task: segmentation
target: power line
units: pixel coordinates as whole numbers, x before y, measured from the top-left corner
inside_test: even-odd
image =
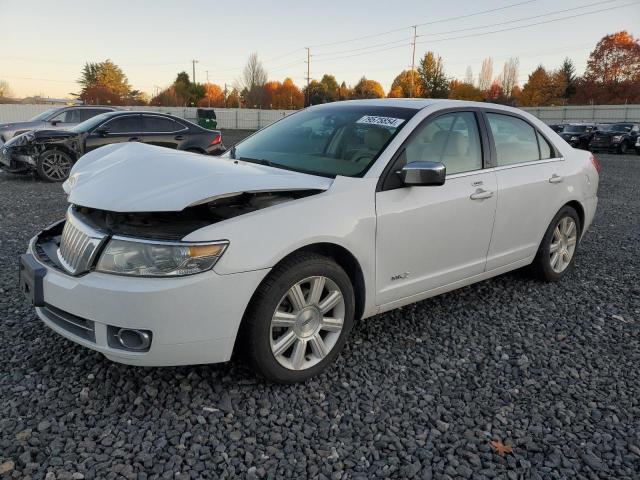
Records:
[[[318,53],[313,55],[315,57],[321,56],[336,55],[365,50],[383,46],[386,46],[401,43],[405,46],[407,41],[412,40],[413,37],[407,37],[409,38],[404,38],[400,40],[393,41],[370,45],[366,47],[362,47],[358,48],[339,51]]]
[[[535,2],[539,0],[526,0],[523,1],[496,8],[474,12],[469,14],[449,17],[429,22],[418,24],[416,24],[416,27],[451,21],[463,18],[467,18],[484,14],[512,8],[518,6]],[[349,39],[324,43],[321,44],[309,45],[313,48],[318,48],[357,41],[382,36],[411,28],[414,26],[409,26],[400,28],[353,38]]]
[[[440,39],[431,40],[423,42],[417,42],[418,44],[433,43],[437,43],[445,41],[488,35],[507,31],[511,31],[529,27],[552,23],[564,20],[571,19],[588,15],[624,8],[629,6],[636,5],[640,2],[633,2],[613,7],[606,8],[559,18],[523,25],[502,29],[487,32],[451,37]]]

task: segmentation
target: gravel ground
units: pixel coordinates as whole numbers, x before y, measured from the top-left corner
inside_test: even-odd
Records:
[[[241,363],[183,368],[136,368],[115,364],[52,333],[38,321],[17,290],[16,260],[32,234],[64,213],[65,205],[61,187],[0,173],[0,468],[7,478],[85,479],[208,478],[456,478],[553,479],[640,478],[640,194],[640,156],[601,156],[603,171],[598,214],[578,253],[575,271],[559,284],[541,284],[518,271],[359,323],[335,367],[305,385],[275,386],[256,379]],[[512,447],[512,452],[501,455],[490,445],[493,440]]]

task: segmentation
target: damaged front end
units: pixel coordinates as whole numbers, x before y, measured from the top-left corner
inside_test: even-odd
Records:
[[[34,130],[15,136],[3,145],[0,151],[0,162],[4,168],[10,171],[19,171],[31,169],[35,169],[39,158],[41,154],[48,150],[55,149],[63,152],[69,155],[75,160],[81,155],[81,142],[80,135],[73,132],[57,130]]]

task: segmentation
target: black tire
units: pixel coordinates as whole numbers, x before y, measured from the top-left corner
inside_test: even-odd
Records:
[[[258,288],[245,314],[239,338],[240,347],[255,372],[271,381],[286,384],[304,381],[318,374],[335,361],[344,345],[354,322],[355,298],[352,284],[348,276],[340,266],[330,258],[313,253],[300,253],[282,261],[268,276]],[[294,370],[281,365],[272,351],[271,343],[272,339],[271,321],[274,313],[291,287],[303,280],[314,276],[323,276],[335,283],[342,293],[344,304],[344,322],[338,338],[329,353],[316,364],[303,370]]]
[[[582,228],[579,217],[575,209],[565,204],[554,217],[547,229],[539,247],[538,251],[532,265],[532,269],[536,276],[542,280],[549,282],[556,282],[563,278],[573,267],[576,254],[579,244]],[[576,240],[575,247],[568,265],[562,272],[557,272],[553,269],[550,261],[551,257],[551,246],[555,229],[564,217],[570,217],[575,222],[576,230]]]
[[[38,158],[36,168],[37,174],[39,178],[47,182],[61,182],[67,179],[71,169],[75,160],[68,153],[55,149],[50,149],[41,153]]]
[[[624,154],[622,155],[627,154],[628,150],[628,145],[626,141],[623,141],[620,145],[617,153]]]

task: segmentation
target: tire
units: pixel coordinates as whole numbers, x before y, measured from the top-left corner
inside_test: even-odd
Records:
[[[333,259],[312,253],[301,253],[286,259],[273,270],[258,288],[245,315],[240,336],[241,347],[255,372],[271,381],[285,384],[305,381],[323,371],[336,359],[344,345],[354,322],[355,298],[352,284],[344,270]],[[318,292],[314,297],[320,300],[314,301],[312,291]],[[332,307],[322,313],[322,307]],[[305,307],[296,309],[295,304]]]
[[[569,206],[564,206],[554,217],[546,231],[532,265],[535,274],[541,279],[548,282],[560,281],[573,267],[575,256],[579,243],[582,228],[579,217],[575,209]],[[573,222],[573,228],[566,228]],[[553,253],[558,253],[554,258]]]
[[[628,147],[627,142],[622,142],[618,150],[618,153],[623,154],[627,154],[628,150]]]
[[[60,150],[51,149],[42,152],[38,158],[36,168],[37,174],[39,178],[47,182],[61,182],[67,179],[70,171],[74,163],[74,159],[67,153]]]

